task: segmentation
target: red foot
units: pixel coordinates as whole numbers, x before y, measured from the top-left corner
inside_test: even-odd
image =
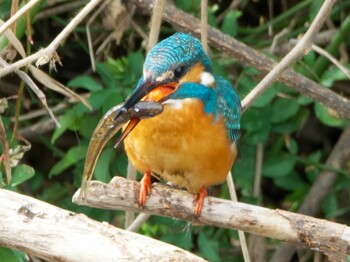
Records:
[[[201,188],[197,194],[196,195],[194,201],[195,199],[196,204],[195,211],[195,215],[198,216],[200,215],[202,210],[203,204],[205,198],[208,194],[208,192],[206,188]]]
[[[139,203],[141,206],[145,206],[147,195],[150,194],[151,189],[150,184],[151,186],[151,181],[150,172],[146,172],[143,177],[141,181],[140,180],[141,186],[139,197]]]

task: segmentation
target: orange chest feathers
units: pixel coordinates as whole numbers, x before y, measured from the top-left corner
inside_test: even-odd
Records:
[[[231,143],[228,138],[223,119],[215,120],[213,115],[208,115],[204,113],[202,104],[199,100],[193,99],[184,99],[186,100],[170,101],[165,105],[163,113],[153,118],[142,120],[124,141],[126,153],[133,164],[139,171],[144,172],[150,171],[158,174],[164,179],[171,182],[176,185],[187,188],[192,193],[197,193],[200,188],[205,187],[224,182],[229,171],[237,155],[237,150],[236,145]]]

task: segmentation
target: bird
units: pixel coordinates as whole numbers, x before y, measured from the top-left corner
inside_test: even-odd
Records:
[[[154,175],[180,188],[184,188],[194,195],[194,212],[196,216],[200,216],[204,201],[210,187],[225,182],[228,173],[231,169],[239,154],[240,122],[241,102],[233,86],[221,76],[214,74],[209,56],[203,49],[200,40],[189,34],[178,32],[160,42],[151,49],[147,55],[143,67],[143,73],[133,93],[127,98],[119,115],[126,111],[142,100],[148,101],[152,100],[162,104],[164,108],[162,113],[152,118],[142,120],[134,118],[125,126],[119,141],[124,141],[124,145],[127,156],[136,169],[144,175],[141,181],[141,187],[138,201],[140,205],[145,206],[147,197],[151,192],[151,176]]]

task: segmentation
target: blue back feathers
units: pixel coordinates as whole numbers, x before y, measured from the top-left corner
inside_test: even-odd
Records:
[[[157,44],[147,55],[144,65],[144,74],[139,83],[146,79],[150,79],[154,80],[161,76],[166,72],[175,70],[180,67],[184,67],[188,69],[197,63],[203,64],[205,72],[212,72],[211,65],[209,58],[202,48],[200,41],[189,34],[177,33]],[[218,75],[214,75],[215,79],[215,87],[208,87],[199,83],[189,82],[185,82],[181,84],[174,93],[170,95],[170,98],[175,99],[196,98],[200,100],[204,103],[204,111],[208,114],[214,114],[216,120],[223,116],[226,124],[228,136],[231,141],[238,141],[240,137],[240,117],[241,105],[237,95],[230,83]]]

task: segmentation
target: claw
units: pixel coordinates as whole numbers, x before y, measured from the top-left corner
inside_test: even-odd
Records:
[[[151,181],[150,172],[146,172],[143,177],[141,181],[140,180],[141,186],[139,197],[139,203],[141,206],[145,206],[147,195],[149,195],[151,190]]]
[[[195,196],[194,201],[196,202],[195,213],[195,214],[197,217],[200,216],[202,210],[203,204],[205,198],[208,194],[208,192],[206,188],[201,188],[197,194]]]

